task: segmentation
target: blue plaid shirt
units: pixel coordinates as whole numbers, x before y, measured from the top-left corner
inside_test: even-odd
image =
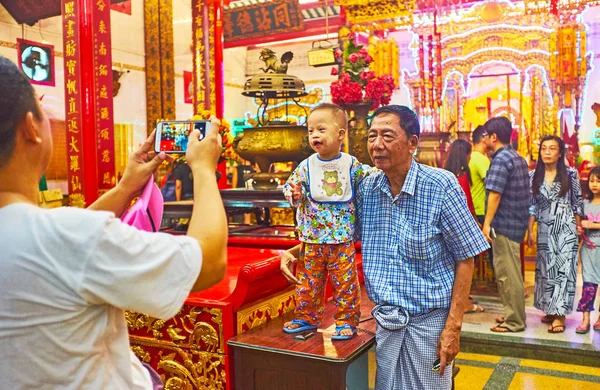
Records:
[[[491,225],[495,232],[519,243],[523,241],[528,225],[530,193],[530,185],[527,162],[509,145],[505,145],[492,155],[492,161],[485,180],[486,192],[486,205],[490,190],[501,194],[501,200]]]
[[[448,171],[423,165],[413,161],[400,193],[393,198],[388,180],[383,172],[378,172],[366,178],[359,187],[356,195],[357,231],[362,239],[362,261],[368,295],[375,304],[386,304],[402,307],[411,315],[423,313],[433,309],[450,308],[455,272],[455,263],[472,257],[486,250],[489,246],[468,209],[466,197],[455,176]]]

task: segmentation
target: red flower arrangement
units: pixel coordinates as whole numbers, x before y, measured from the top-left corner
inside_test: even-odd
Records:
[[[343,51],[338,48],[334,51],[334,55],[342,65],[341,74],[338,80],[331,83],[330,89],[333,103],[341,105],[371,102],[371,109],[374,110],[380,106],[389,104],[391,99],[392,93],[396,86],[392,77],[388,75],[377,77],[374,72],[368,70],[369,66],[373,61],[366,48],[361,45],[356,46],[354,33],[348,34],[348,43]],[[331,73],[333,75],[339,75],[338,67],[333,67]]]

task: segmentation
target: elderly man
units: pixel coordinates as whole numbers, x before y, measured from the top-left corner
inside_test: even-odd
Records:
[[[0,56],[0,199],[0,245],[2,252],[0,263],[0,349],[4,356],[0,361],[0,378],[13,389],[59,388],[64,389],[152,389],[160,380],[131,353],[123,310],[133,310],[164,319],[170,318],[179,311],[190,291],[199,291],[221,281],[226,267],[227,222],[223,204],[213,175],[221,149],[218,122],[214,120],[210,130],[201,142],[197,131],[191,133],[187,158],[196,179],[195,190],[199,200],[195,201],[187,236],[143,232],[124,224],[117,218],[140,191],[166,156],[151,151],[155,135],[150,136],[137,153],[133,154],[121,181],[87,210],[74,208],[42,209],[38,207],[38,182],[47,168],[52,152],[52,141],[50,124],[28,79],[10,60]]]
[[[357,224],[362,230],[362,261],[369,298],[376,303],[372,314],[377,321],[376,348],[377,368],[376,389],[450,389],[452,380],[452,363],[459,350],[459,338],[473,272],[473,257],[489,247],[468,209],[465,196],[457,180],[450,172],[420,164],[412,159],[418,145],[420,130],[417,115],[407,107],[393,105],[379,108],[375,111],[368,135],[368,151],[375,165],[381,171],[365,178],[357,193]],[[439,373],[432,369],[438,357],[440,361]]]

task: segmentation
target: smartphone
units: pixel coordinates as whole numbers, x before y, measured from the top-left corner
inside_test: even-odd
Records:
[[[161,121],[157,123],[155,141],[155,152],[163,152],[171,154],[185,154],[187,147],[189,135],[195,129],[200,131],[200,139],[203,139],[206,133],[206,129],[208,128],[210,121],[206,120],[189,120],[187,121]]]
[[[495,232],[494,228],[491,228],[490,233],[490,238],[495,239],[497,238],[497,236]]]
[[[440,358],[437,358],[434,362],[432,366],[432,371],[436,372],[440,370],[441,366],[441,363]]]

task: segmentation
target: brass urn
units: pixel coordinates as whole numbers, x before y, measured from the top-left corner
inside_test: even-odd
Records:
[[[287,178],[291,172],[279,173],[270,173],[270,168],[273,162],[299,162],[314,153],[309,144],[306,126],[298,125],[281,120],[269,120],[267,113],[270,101],[274,99],[284,99],[287,111],[287,103],[294,103],[299,105],[297,98],[307,95],[304,82],[295,76],[284,74],[287,69],[287,65],[293,57],[292,52],[286,52],[281,58],[280,63],[274,56],[274,52],[262,50],[261,58],[267,66],[265,73],[257,74],[246,81],[242,95],[255,98],[261,102],[257,112],[258,126],[244,129],[243,134],[237,137],[233,145],[238,155],[247,160],[258,163],[262,172],[250,175],[254,181],[254,189],[272,189],[277,187],[278,182]],[[302,107],[307,114],[306,108]]]

